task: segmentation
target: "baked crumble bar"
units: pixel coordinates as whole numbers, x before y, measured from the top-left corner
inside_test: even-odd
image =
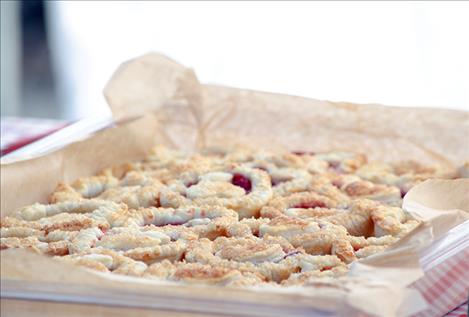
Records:
[[[23,248],[53,256],[58,260],[100,271],[156,279],[242,287],[266,284],[285,286],[306,285],[313,279],[324,276],[341,276],[347,273],[350,263],[382,251],[420,224],[401,209],[402,195],[418,182],[430,178],[455,178],[457,171],[440,167],[426,167],[414,162],[405,162],[397,164],[369,163],[364,155],[347,152],[312,153],[296,152],[273,153],[261,150],[212,148],[200,154],[189,155],[157,146],[146,159],[105,169],[99,175],[79,179],[71,184],[60,184],[50,196],[49,204],[35,204],[22,208],[12,215],[1,220],[1,249]]]

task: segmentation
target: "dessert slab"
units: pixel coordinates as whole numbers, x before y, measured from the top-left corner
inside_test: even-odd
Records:
[[[415,159],[423,162],[459,166],[469,157],[468,148],[464,146],[464,135],[469,129],[468,113],[448,110],[395,108],[375,105],[361,105],[328,102],[221,87],[200,85],[193,72],[160,55],[150,54],[122,65],[104,91],[117,120],[137,119],[97,133],[89,138],[36,158],[2,165],[2,216],[9,214],[17,208],[38,201],[44,202],[59,181],[70,182],[82,176],[92,175],[105,167],[144,157],[155,143],[192,152],[210,146],[245,143],[300,151],[357,150],[365,152],[373,159],[392,161]],[[354,285],[347,291],[338,289],[333,283],[320,291],[283,293],[209,288],[199,293],[192,287],[162,285],[150,287],[143,282],[135,279],[116,280],[92,273],[19,252],[2,251],[2,301],[8,301],[6,306],[19,308],[17,300],[51,300],[61,302],[98,304],[108,306],[117,305],[175,311],[232,315],[270,315],[287,311],[292,315],[331,314],[342,311],[381,315],[412,314],[424,308],[422,297],[406,287],[423,275],[417,259],[430,242],[440,237],[467,218],[463,193],[469,187],[466,181],[428,186],[424,196],[420,193],[410,200],[425,206],[411,211],[424,216],[428,225],[398,246],[396,251],[357,266],[356,275],[362,277],[364,273],[374,278],[349,281]],[[432,206],[426,196],[434,196],[443,189],[456,194],[448,200],[455,204]],[[397,284],[389,283],[397,275],[401,279]],[[387,260],[387,265],[379,265],[382,260]],[[123,284],[132,292],[123,291]],[[101,289],[105,285],[111,289]],[[41,274],[50,271],[54,274]]]

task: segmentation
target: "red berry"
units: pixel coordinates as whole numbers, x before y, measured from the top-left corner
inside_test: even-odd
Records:
[[[232,184],[240,187],[244,189],[245,189],[246,192],[250,192],[251,190],[251,183],[250,179],[241,174],[234,174],[232,180]]]
[[[407,193],[407,191],[403,189],[400,189],[401,197],[401,198],[405,198],[404,197]]]
[[[328,163],[330,168],[335,169],[335,170],[339,169],[340,165],[340,162],[336,161],[329,161]]]
[[[192,186],[196,185],[198,183],[196,182],[190,182],[186,184],[186,187],[189,188]]]
[[[308,155],[315,155],[315,152],[307,151],[293,151],[292,153],[299,156]]]
[[[342,182],[339,180],[333,180],[331,183],[332,185],[340,189],[342,185]]]

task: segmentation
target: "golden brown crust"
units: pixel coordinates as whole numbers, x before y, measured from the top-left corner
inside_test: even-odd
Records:
[[[108,168],[96,176],[81,178],[71,184],[60,184],[50,196],[49,204],[34,204],[20,209],[12,216],[1,219],[1,249],[22,248],[49,255],[63,261],[103,272],[190,283],[206,283],[225,286],[242,287],[271,283],[283,285],[313,285],[316,278],[341,276],[347,273],[349,264],[359,259],[381,252],[420,224],[400,209],[402,191],[429,177],[454,177],[452,170],[435,167],[426,167],[413,162],[394,164],[367,163],[365,155],[338,151],[318,154],[278,152],[274,153],[242,147],[234,149],[213,149],[203,154],[188,155],[158,146],[145,160]]]

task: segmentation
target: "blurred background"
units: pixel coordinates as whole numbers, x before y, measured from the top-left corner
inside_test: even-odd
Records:
[[[469,110],[469,3],[459,2],[194,2],[5,1],[1,0],[1,116],[48,118],[69,121],[109,113],[102,92],[104,85],[121,62],[150,51],[161,52],[181,63],[195,69],[200,81],[205,82],[338,101],[422,107],[436,107]]]

